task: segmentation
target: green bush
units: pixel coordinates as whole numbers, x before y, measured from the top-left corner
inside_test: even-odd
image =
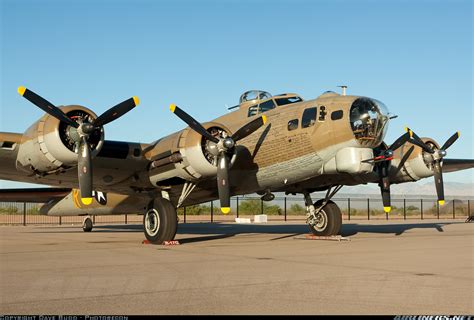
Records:
[[[0,207],[0,214],[6,214],[4,215],[13,214],[17,214],[18,212],[18,208],[16,207]]]
[[[239,213],[250,215],[261,214],[262,209],[261,207],[262,205],[261,200],[255,199],[251,199],[249,200],[244,200],[239,203]],[[281,215],[283,214],[283,210],[277,205],[270,205],[265,202],[263,202],[263,213],[269,215]]]
[[[186,215],[204,215],[209,214],[211,213],[211,209],[210,206],[200,204],[202,205],[197,205],[187,206],[186,209]],[[184,210],[183,208],[179,208],[178,211],[178,215],[182,215],[184,214]]]
[[[27,214],[30,215],[38,215],[40,214],[39,209],[39,207],[31,207],[33,208],[29,208],[27,211]]]
[[[302,215],[306,214],[306,209],[302,206],[296,203],[295,203],[290,206],[289,214],[298,215]]]

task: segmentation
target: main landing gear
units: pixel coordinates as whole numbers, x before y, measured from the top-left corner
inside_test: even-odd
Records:
[[[143,221],[144,231],[146,239],[150,242],[156,244],[161,244],[165,241],[169,241],[173,240],[176,234],[178,221],[176,210],[169,200],[162,198],[154,200],[150,205],[144,216]]]
[[[308,192],[304,192],[305,201],[307,209],[307,222],[312,233],[317,236],[331,236],[336,235],[339,233],[342,223],[342,215],[340,209],[334,202],[330,200],[343,186],[337,186],[333,191],[331,186],[327,192],[325,199],[319,200],[314,204]]]

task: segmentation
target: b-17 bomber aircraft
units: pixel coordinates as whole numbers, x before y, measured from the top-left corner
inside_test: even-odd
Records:
[[[121,117],[139,104],[138,97],[133,97],[111,108],[99,116],[86,107],[77,105],[56,106],[32,91],[23,87],[18,88],[19,94],[44,111],[44,115],[23,133],[0,133],[0,179],[49,185],[56,187],[33,190],[4,190],[0,192],[0,200],[47,202],[39,210],[44,215],[84,215],[84,231],[92,230],[91,215],[143,213],[144,234],[150,242],[159,244],[174,239],[178,223],[176,208],[219,199],[222,213],[230,213],[230,196],[257,193],[266,201],[272,200],[275,192],[304,195],[309,228],[314,235],[328,236],[338,234],[342,223],[341,211],[331,199],[344,185],[376,183],[380,186],[385,211],[390,212],[390,184],[416,181],[434,175],[439,204],[444,202],[443,173],[466,169],[474,167],[474,159],[445,159],[446,151],[460,136],[455,132],[442,146],[430,138],[421,138],[409,129],[391,144],[384,142],[390,119],[395,118],[381,101],[363,96],[346,95],[344,85],[342,95],[329,91],[312,100],[303,100],[298,94],[288,93],[272,96],[268,92],[255,90],[245,92],[231,112],[209,122],[200,123],[178,106],[172,104],[169,109],[189,127],[148,144],[104,140],[104,125]],[[314,202],[309,195],[316,191],[327,191],[325,198]]]

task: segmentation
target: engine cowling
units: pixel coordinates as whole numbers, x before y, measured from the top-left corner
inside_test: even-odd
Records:
[[[214,145],[204,137],[199,134],[190,128],[184,130],[160,140],[152,152],[152,161],[149,173],[152,184],[159,186],[165,186],[169,184],[174,184],[172,178],[177,177],[189,181],[195,181],[204,178],[216,176],[217,172],[217,158],[213,151]],[[204,128],[213,135],[217,136],[230,135],[230,130],[221,124],[212,122],[202,124]],[[231,160],[231,165],[235,160],[235,155]]]
[[[404,154],[413,146],[414,150],[399,172],[392,180],[394,183],[411,181],[415,181],[432,176],[434,173],[432,165],[432,158],[420,147],[407,142],[405,145],[395,152],[391,170],[395,171],[399,164]],[[438,143],[430,138],[420,138],[429,146],[438,149],[439,147]]]
[[[77,152],[79,137],[77,130],[53,117],[48,114],[46,114],[27,129],[22,138],[21,145],[18,153],[16,165],[18,169],[31,173],[42,174],[46,174],[76,166],[78,157]],[[75,105],[59,107],[67,116],[76,121],[97,119],[97,115],[90,110],[82,106]],[[91,156],[94,157],[99,153],[104,141],[104,132],[102,127],[93,132],[88,139],[91,150]]]

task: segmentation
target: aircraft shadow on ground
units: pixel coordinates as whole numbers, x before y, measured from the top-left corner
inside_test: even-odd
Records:
[[[200,242],[223,239],[243,234],[269,234],[282,235],[269,239],[271,241],[294,237],[310,233],[308,226],[304,224],[291,224],[293,223],[275,225],[269,224],[241,224],[221,222],[210,223],[205,221],[204,223],[182,223],[178,225],[177,238],[182,244]],[[408,223],[374,225],[359,223],[344,223],[339,234],[345,237],[355,236],[360,233],[377,234],[392,234],[398,237],[408,230],[425,229],[434,229],[440,232],[444,232],[443,227],[447,225],[461,223],[463,222],[423,223]],[[140,224],[100,225],[94,225],[93,233],[132,232],[143,232],[143,226]],[[83,233],[83,230],[70,230],[70,227],[65,227],[69,230],[55,229],[48,231],[32,231],[40,233]],[[179,235],[195,235],[195,237],[189,237],[183,238]]]
[[[193,223],[179,224],[177,233],[180,243],[188,243],[222,239],[231,237],[241,234],[254,234],[254,233],[283,235],[280,237],[273,238],[270,240],[276,240],[293,237],[309,233],[308,226],[303,224],[282,224],[276,225],[258,224],[217,223]],[[461,222],[453,222],[449,223],[406,223],[379,225],[375,225],[355,223],[347,223],[342,225],[340,235],[345,237],[354,236],[360,233],[379,234],[392,234],[398,237],[408,230],[423,229],[434,229],[440,232],[444,232],[443,227],[447,225]],[[143,225],[97,225],[93,232],[143,232]],[[179,238],[179,234],[188,235],[201,235],[197,237]]]

